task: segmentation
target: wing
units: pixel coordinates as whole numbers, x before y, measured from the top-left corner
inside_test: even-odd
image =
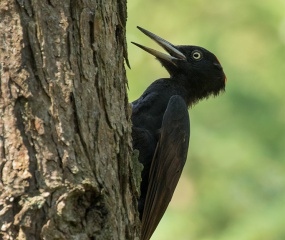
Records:
[[[153,158],[149,176],[149,182],[143,213],[142,219],[141,240],[148,240],[152,235],[163,215],[172,197],[186,160],[188,148],[190,131],[190,122],[187,107],[183,99],[179,96],[175,95],[170,99],[163,118],[159,142],[158,143]]]

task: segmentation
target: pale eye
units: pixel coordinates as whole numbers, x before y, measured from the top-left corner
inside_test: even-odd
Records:
[[[193,51],[192,55],[193,59],[198,60],[200,60],[202,57],[202,53],[201,52],[196,50],[197,51]]]

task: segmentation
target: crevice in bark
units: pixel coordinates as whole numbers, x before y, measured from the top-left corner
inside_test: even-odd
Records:
[[[19,203],[21,199],[21,196],[17,196],[19,197],[13,197],[13,201],[11,198],[10,202],[13,202],[12,208],[12,212],[13,216],[15,216],[20,212],[22,208]],[[19,225],[15,224],[13,224],[13,231],[14,231],[18,232],[19,230]]]
[[[23,115],[27,113],[27,109],[25,110],[24,110],[26,106],[27,108],[28,103],[28,99],[22,96],[16,99],[14,109],[14,114],[16,118],[16,124],[17,128],[19,131],[22,138],[23,143],[28,152],[29,160],[30,158],[29,167],[29,171],[31,174],[35,173],[36,169],[38,169],[36,158],[35,159],[36,152],[34,148],[35,147],[31,145],[31,138],[29,139],[27,134],[25,125],[27,124],[26,121],[27,117]],[[29,180],[29,191],[33,191],[37,188],[37,184],[35,176],[32,176]]]

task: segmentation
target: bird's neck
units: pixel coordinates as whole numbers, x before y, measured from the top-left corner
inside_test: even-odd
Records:
[[[176,76],[169,79],[169,81],[173,81],[178,86],[182,89],[183,96],[182,96],[186,103],[189,108],[200,100],[207,97],[207,95],[201,87],[198,81],[189,81],[185,76],[181,75],[180,76]]]

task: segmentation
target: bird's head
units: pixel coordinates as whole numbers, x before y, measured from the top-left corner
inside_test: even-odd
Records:
[[[196,100],[213,95],[217,95],[225,89],[226,77],[223,71],[223,68],[215,55],[209,51],[201,47],[195,46],[185,46],[187,45],[176,46],[156,35],[138,26],[138,29],[155,41],[169,53],[169,55],[133,42],[137,46],[148,52],[156,57],[166,69],[169,73],[172,79],[178,81],[185,86],[191,95],[195,95]]]

